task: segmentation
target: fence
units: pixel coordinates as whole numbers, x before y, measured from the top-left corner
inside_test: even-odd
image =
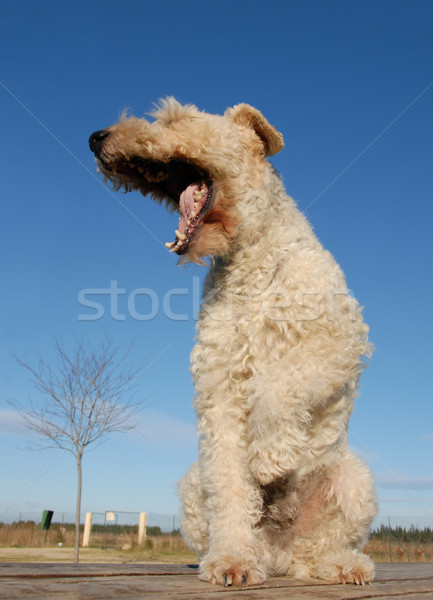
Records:
[[[30,547],[40,545],[73,545],[75,530],[75,517],[74,513],[54,512],[50,529],[41,534],[41,521],[42,513],[27,512],[15,515],[11,514],[4,522],[0,523],[0,545],[11,546]],[[92,514],[92,530],[89,545],[104,548],[111,548],[130,549],[138,545],[140,512],[108,511],[104,513],[98,512]],[[171,534],[179,535],[179,516],[154,513],[147,513],[147,535],[154,536]],[[81,515],[81,535],[84,531],[85,515]],[[83,543],[83,534],[81,540]]]
[[[147,524],[148,528],[159,528],[162,533],[168,533],[180,528],[180,520],[178,514],[147,513]],[[102,525],[106,524],[105,517],[108,512],[114,512],[115,518],[115,524],[122,525],[138,525],[140,512],[116,511],[108,511],[104,512],[93,512],[93,524]],[[42,512],[27,511],[25,512],[9,513],[3,516],[2,521],[5,524],[28,522],[41,523]],[[53,522],[63,525],[75,523],[75,513],[71,512],[54,511]],[[80,522],[84,525],[85,519],[85,512],[80,515]]]

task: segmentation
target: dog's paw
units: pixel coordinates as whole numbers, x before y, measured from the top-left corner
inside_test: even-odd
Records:
[[[200,564],[199,579],[214,584],[219,584],[225,586],[240,586],[255,585],[263,583],[266,577],[264,570],[256,563],[249,560],[244,560],[226,555],[218,557],[214,556],[205,557]]]
[[[337,583],[363,585],[372,581],[374,576],[374,564],[369,557],[357,551],[348,551],[337,555],[328,561],[314,574],[320,578]]]
[[[337,565],[338,571],[338,578],[341,584],[350,583],[358,585],[364,585],[372,582],[374,575],[374,564],[370,558],[363,554],[356,554],[344,561],[343,561],[341,565]]]

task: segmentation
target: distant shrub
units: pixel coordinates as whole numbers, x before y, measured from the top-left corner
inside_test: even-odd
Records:
[[[153,548],[153,541],[151,539],[147,538],[146,539],[144,545],[144,549],[147,550],[152,550]]]

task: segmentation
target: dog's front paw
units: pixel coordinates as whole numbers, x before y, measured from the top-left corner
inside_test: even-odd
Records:
[[[209,555],[202,560],[199,571],[199,579],[215,584],[219,584],[225,586],[239,586],[256,585],[262,583],[266,577],[265,571],[260,566],[257,562],[247,559],[231,556],[227,554],[219,556],[215,555]]]
[[[345,584],[350,583],[361,585],[372,582],[374,575],[374,564],[370,558],[356,550],[352,551],[341,552],[333,556],[326,558],[323,562],[319,563],[316,572],[312,573],[312,576],[327,580],[332,582]]]
[[[356,555],[348,554],[346,560],[343,559],[337,566],[339,582],[343,584],[348,583],[353,583],[357,585],[365,585],[365,583],[371,583],[374,576],[374,565],[371,559],[367,556],[358,552]]]

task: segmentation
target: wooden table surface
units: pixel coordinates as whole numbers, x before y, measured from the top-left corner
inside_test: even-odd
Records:
[[[317,580],[300,580],[281,577],[268,579],[263,585],[244,588],[215,586],[197,580],[197,565],[106,564],[23,563],[0,563],[0,599],[89,600],[138,599],[223,600],[274,599],[307,600],[311,599],[344,600],[363,598],[387,600],[395,599],[406,600],[433,599],[433,563],[386,563],[377,565],[375,580],[372,585],[364,586],[327,584]]]

